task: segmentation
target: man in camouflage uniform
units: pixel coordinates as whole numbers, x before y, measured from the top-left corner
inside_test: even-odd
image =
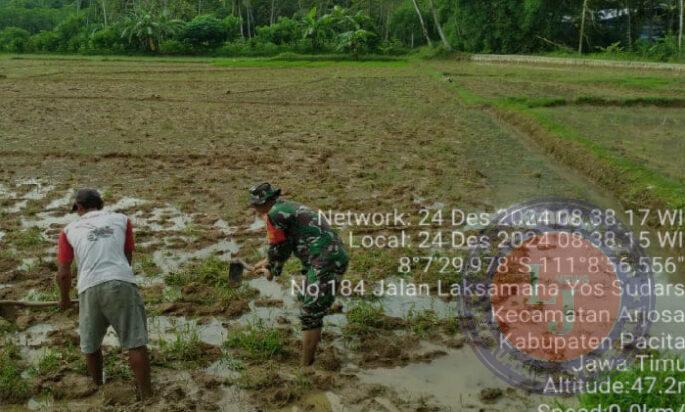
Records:
[[[317,346],[320,340],[323,318],[328,312],[335,299],[336,289],[348,265],[348,256],[341,240],[321,214],[303,205],[293,202],[279,199],[281,191],[268,183],[262,183],[250,188],[250,204],[265,217],[269,245],[268,258],[256,266],[256,270],[266,275],[268,279],[280,275],[287,260],[293,253],[301,262],[303,267],[302,271],[306,278],[307,292],[299,297],[302,303],[302,311],[300,316],[303,332],[303,353],[302,362],[306,367],[313,363]]]

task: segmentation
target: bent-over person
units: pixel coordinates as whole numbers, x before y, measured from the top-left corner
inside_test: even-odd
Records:
[[[57,281],[61,295],[60,306],[64,311],[70,307],[71,265],[75,258],[78,269],[77,287],[78,291],[80,348],[85,355],[88,372],[97,386],[103,384],[103,357],[101,346],[108,327],[112,326],[118,337],[121,347],[128,351],[129,362],[142,400],[152,396],[149,356],[147,349],[148,339],[146,314],[144,304],[136,284],[131,264],[134,250],[133,228],[130,219],[122,214],[103,210],[103,202],[99,193],[92,189],[82,189],[77,192],[72,210],[79,215],[78,219],[65,227],[58,238],[58,266]]]

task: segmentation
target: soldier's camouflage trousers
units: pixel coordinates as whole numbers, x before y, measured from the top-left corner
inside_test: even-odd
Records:
[[[347,261],[338,266],[319,268],[310,266],[306,272],[306,286],[305,293],[298,297],[302,303],[302,307],[300,317],[302,330],[309,330],[323,327],[323,319],[328,313],[335,300],[337,289],[347,268]]]

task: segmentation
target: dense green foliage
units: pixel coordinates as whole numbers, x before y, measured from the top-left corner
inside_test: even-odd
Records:
[[[357,57],[363,53],[398,54],[429,43],[458,51],[486,53],[573,52],[605,52],[619,57],[636,55],[653,60],[674,60],[682,53],[679,46],[679,0],[587,0],[587,8],[582,0],[387,0],[334,0],[330,2],[315,0],[152,0],[128,2],[117,0],[84,1],[80,0],[0,0],[0,52],[38,52],[204,54],[229,56],[244,55],[272,55],[284,52],[313,53],[344,53]]]

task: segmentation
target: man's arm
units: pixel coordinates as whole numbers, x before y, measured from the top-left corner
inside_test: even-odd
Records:
[[[73,249],[68,240],[65,233],[63,231],[58,238],[58,269],[56,277],[56,282],[60,291],[60,307],[63,311],[70,307],[71,303],[69,295],[71,287],[71,267],[74,257]]]
[[[290,242],[286,240],[280,243],[270,245],[268,251],[268,262],[266,267],[269,271],[272,276],[280,276],[282,272],[284,266],[289,257],[292,252],[292,246]]]
[[[69,264],[58,263],[58,270],[57,274],[56,279],[60,292],[60,307],[63,309],[67,309],[70,305],[70,300],[69,295],[71,287],[71,265]]]
[[[127,222],[125,241],[124,248],[124,252],[130,266],[132,266],[133,252],[135,248],[135,243],[132,224],[129,218]]]
[[[292,242],[288,240],[284,229],[288,223],[284,221],[272,221],[271,217],[267,216],[267,234],[269,246],[267,257],[266,269],[269,271],[269,277],[281,275],[284,265],[290,256],[293,250]],[[275,218],[277,220],[282,216],[278,213]]]

